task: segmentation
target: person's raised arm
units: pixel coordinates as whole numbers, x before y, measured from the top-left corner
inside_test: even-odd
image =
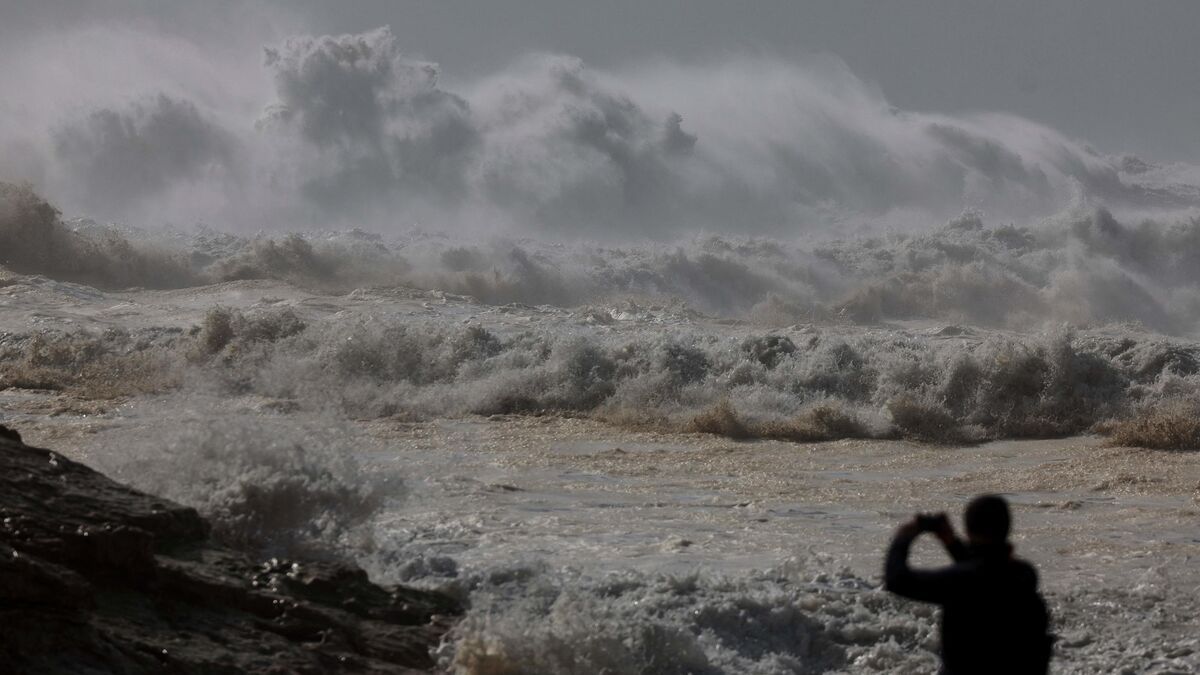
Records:
[[[953,568],[938,570],[913,570],[908,564],[908,557],[912,543],[923,530],[918,519],[914,519],[899,526],[893,538],[886,557],[884,575],[884,585],[886,589],[901,596],[916,600],[930,602],[941,602],[950,594],[953,581]]]

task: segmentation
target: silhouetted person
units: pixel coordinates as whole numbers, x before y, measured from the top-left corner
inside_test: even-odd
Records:
[[[899,527],[889,548],[885,566],[885,588],[904,597],[943,606],[941,633],[943,673],[953,675],[1046,673],[1053,639],[1048,633],[1049,615],[1037,588],[1038,580],[1034,566],[1013,556],[1013,547],[1008,542],[1010,515],[1007,502],[997,495],[982,495],[969,502],[964,515],[968,540],[965,544],[956,536],[946,514],[920,515]],[[911,570],[907,560],[911,544],[922,531],[936,534],[955,563],[946,567],[930,570]]]

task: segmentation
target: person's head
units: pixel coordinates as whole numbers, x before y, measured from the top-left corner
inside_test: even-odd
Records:
[[[998,544],[1006,541],[1010,530],[1011,518],[1009,508],[1005,499],[999,495],[985,494],[972,499],[968,504],[964,513],[964,517],[967,534],[970,541],[983,544],[990,543]]]

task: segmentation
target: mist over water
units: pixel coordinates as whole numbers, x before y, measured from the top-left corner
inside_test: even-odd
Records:
[[[833,56],[788,61],[762,56],[729,56],[689,65],[654,62],[610,72],[594,70],[570,55],[530,55],[474,80],[446,86],[437,64],[410,58],[387,27],[353,35],[293,36],[257,46],[192,42],[136,26],[90,26],[64,36],[27,39],[19,58],[8,56],[3,88],[29,93],[0,108],[0,179],[31,182],[68,213],[144,226],[205,224],[232,230],[368,227],[387,233],[414,226],[439,231],[618,240],[673,239],[699,231],[780,236],[928,226],[974,208],[998,220],[1028,222],[1080,204],[1136,214],[1184,212],[1200,204],[1195,168],[1108,154],[1030,120],[994,112],[955,116],[900,110]],[[124,87],[98,87],[88,78],[117,75]]]
[[[71,237],[51,236],[38,255],[43,261],[76,260],[69,272],[32,261],[28,235],[8,247],[4,262],[14,268],[114,286],[192,285],[227,279],[273,277],[339,287],[399,283],[469,294],[482,300],[572,306],[629,296],[661,302],[677,298],[701,312],[784,323],[836,316],[859,320],[929,318],[1026,329],[1048,320],[1081,323],[1132,321],[1173,334],[1192,330],[1196,311],[1193,245],[1198,199],[1197,168],[1108,155],[1035,122],[996,112],[954,116],[898,110],[833,56],[791,61],[732,55],[700,64],[649,63],[615,72],[595,71],[568,55],[530,55],[473,81],[444,85],[437,65],[408,57],[387,27],[355,35],[273,37],[265,46],[239,33],[202,44],[144,25],[95,24],[62,35],[29,37],[19,58],[5,54],[4,89],[29,93],[0,107],[0,178],[29,181],[64,212],[141,228],[155,235],[200,223],[233,233],[365,229],[382,233],[380,242],[254,242],[200,234],[164,255],[136,255],[132,271],[121,269],[140,246],[76,245]]]

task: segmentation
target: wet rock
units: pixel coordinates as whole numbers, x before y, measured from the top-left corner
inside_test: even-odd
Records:
[[[18,442],[22,441],[20,434],[15,430],[3,425],[0,425],[0,438]]]
[[[431,651],[462,610],[454,599],[439,593],[400,587],[387,588],[371,583],[363,571],[347,564],[320,561],[256,560],[210,541],[207,524],[195,510],[127,488],[84,466],[49,451],[22,445],[19,434],[0,426],[0,627],[0,661],[8,672],[243,673],[402,672],[432,668]]]

